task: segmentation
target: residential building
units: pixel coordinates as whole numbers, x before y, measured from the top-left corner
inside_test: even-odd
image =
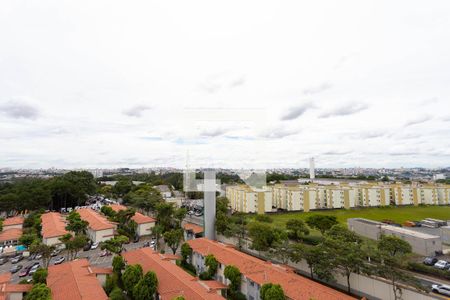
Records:
[[[17,228],[14,228],[10,229],[4,230],[0,232],[0,246],[4,246],[17,245],[19,240],[23,233],[22,229]]]
[[[62,237],[69,232],[65,229],[66,225],[66,221],[64,217],[60,213],[54,212],[49,212],[41,215],[41,224],[42,228],[41,230],[42,240],[45,245],[50,246],[55,246],[59,248],[63,248],[64,244],[60,240],[61,236]]]
[[[132,218],[137,224],[138,225],[137,230],[137,235],[140,237],[148,235],[150,235],[153,227],[155,226],[156,222],[154,218],[144,215],[140,212],[136,212],[134,216]],[[113,204],[109,206],[116,212],[127,209],[127,207],[119,204]]]
[[[271,190],[265,189],[253,189],[246,185],[235,185],[231,186],[226,186],[226,197],[229,199],[232,210],[237,211],[248,213],[254,213],[263,214],[272,211],[272,194]]]
[[[287,298],[293,300],[307,300],[311,299],[322,300],[336,299],[334,300],[354,299],[354,298],[304,277],[295,274],[292,269],[286,266],[274,264],[257,258],[236,250],[233,246],[206,239],[206,237],[187,241],[193,250],[193,254],[192,263],[199,274],[206,270],[205,261],[205,257],[210,254],[214,255],[219,264],[215,279],[227,286],[229,282],[224,276],[225,266],[232,265],[238,268],[242,274],[241,291],[248,300],[260,300],[260,288],[267,283],[280,284]]]
[[[157,292],[160,300],[171,300],[179,296],[183,296],[187,300],[217,300],[224,299],[221,295],[221,290],[228,287],[215,281],[201,281],[186,272],[175,264],[175,260],[180,257],[169,255],[164,255],[153,251],[149,248],[143,248],[126,252],[122,254],[128,265],[137,264],[142,266],[144,273],[151,271],[155,272],[158,279],[158,285]]]
[[[107,300],[108,298],[102,286],[106,277],[105,273],[111,274],[112,270],[109,268],[98,268],[90,266],[88,259],[79,259],[58,265],[49,266],[48,270],[47,285],[51,289],[52,300]]]
[[[13,229],[13,228],[17,229],[21,229],[23,228],[24,218],[23,216],[16,216],[14,217],[6,218],[3,222],[3,230]]]
[[[411,230],[406,228],[394,226],[371,220],[360,218],[352,218],[347,220],[348,226],[349,229],[360,235],[377,241],[381,235],[391,235],[396,236],[404,240],[410,244],[413,252],[424,256],[433,255],[442,252],[442,246],[441,237]]]
[[[0,274],[0,300],[22,300],[24,296],[25,293],[29,292],[32,288],[32,284],[15,284],[11,283],[12,274],[8,272],[9,273],[4,273]]]
[[[153,187],[159,191],[164,199],[173,197],[172,196],[172,192],[168,185],[158,185]]]
[[[203,237],[204,230],[203,227],[196,224],[186,222],[186,223],[183,224],[184,234],[184,239],[187,240]]]
[[[114,232],[116,225],[106,219],[104,216],[89,208],[83,208],[77,210],[81,218],[89,223],[87,231],[87,236],[91,239],[93,243],[96,243],[108,240],[114,237]]]

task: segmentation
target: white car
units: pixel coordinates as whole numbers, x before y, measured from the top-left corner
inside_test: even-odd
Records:
[[[448,285],[447,285],[436,284],[432,285],[432,290],[433,292],[448,296],[450,296],[450,286]]]
[[[99,245],[98,241],[97,243],[93,243],[91,246],[91,250],[97,249]]]
[[[34,265],[30,270],[28,274],[29,275],[31,275],[35,273],[40,267],[40,265],[38,264],[36,265]]]
[[[434,266],[435,268],[442,269],[446,269],[449,265],[449,263],[447,261],[443,260],[439,260]]]

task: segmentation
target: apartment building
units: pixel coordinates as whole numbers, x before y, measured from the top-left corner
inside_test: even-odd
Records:
[[[142,214],[143,213],[136,212],[132,219],[133,220],[137,223],[138,227],[137,228],[137,233],[139,237],[150,235],[153,227],[155,226],[156,222],[157,221],[153,218]],[[127,207],[119,204],[113,204],[109,206],[116,212],[127,209]]]
[[[213,280],[205,281],[201,281],[197,278],[189,274],[175,264],[177,257],[172,255],[166,255],[155,252],[148,248],[143,248],[126,252],[122,254],[128,265],[139,264],[142,266],[144,273],[151,271],[155,272],[158,278],[157,299],[166,300],[172,300],[179,296],[183,296],[187,300],[221,300],[226,299],[221,296],[221,291],[227,288],[227,286]]]
[[[280,284],[288,300],[307,300],[311,299],[322,300],[337,299],[335,300],[354,299],[354,298],[304,277],[295,274],[292,269],[286,266],[279,265],[264,261],[239,251],[232,246],[203,238],[199,239],[191,240],[187,242],[193,250],[193,254],[192,263],[199,273],[206,270],[205,259],[206,255],[213,254],[220,264],[214,278],[225,285],[229,284],[228,280],[224,277],[225,266],[232,265],[238,268],[242,274],[241,291],[248,300],[260,300],[260,288],[266,283]]]
[[[62,237],[69,232],[65,229],[66,225],[66,221],[64,217],[60,213],[54,212],[49,212],[41,215],[41,227],[42,225],[41,234],[43,239],[43,243],[48,246],[55,246],[59,248],[65,247],[64,245],[60,240],[61,236]]]
[[[271,185],[265,188],[264,203],[264,212],[268,212],[276,209],[282,209],[288,211],[307,211],[318,209],[339,209],[343,208],[347,209],[359,207],[376,207],[394,205],[417,205],[421,204],[436,205],[446,205],[450,204],[449,198],[450,194],[450,186],[446,185],[416,185],[397,184],[340,182],[331,184],[320,184],[316,183],[304,184],[296,184],[295,182]],[[263,213],[257,209],[263,206],[259,205],[255,192],[246,186],[228,186],[226,196],[230,201],[230,205],[233,210],[250,213],[254,212]]]
[[[91,239],[93,243],[97,243],[111,239],[114,235],[114,230],[116,229],[116,225],[107,220],[104,216],[100,214],[89,208],[83,208],[77,210],[81,218],[89,223],[87,231],[87,236]]]
[[[272,210],[272,191],[267,189],[253,189],[248,186],[244,185],[238,185],[234,186],[226,186],[226,197],[229,199],[232,210],[241,212],[250,213],[254,213],[263,214]]]
[[[48,267],[47,285],[51,291],[51,300],[107,300],[108,298],[102,286],[106,277],[106,274],[112,274],[112,268],[97,268],[90,265],[88,259],[80,259],[57,265],[53,265]]]

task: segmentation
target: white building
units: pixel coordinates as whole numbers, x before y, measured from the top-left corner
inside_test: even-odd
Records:
[[[93,210],[89,208],[83,208],[77,210],[81,218],[89,223],[87,231],[87,234],[93,243],[96,243],[108,240],[114,237],[114,231],[116,227],[113,223],[109,222],[106,218]]]

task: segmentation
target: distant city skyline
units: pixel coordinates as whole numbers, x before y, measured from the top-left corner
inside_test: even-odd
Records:
[[[35,3],[22,1],[3,1],[0,7],[0,168],[61,168],[170,167],[183,168],[188,149],[193,167],[253,168],[309,168],[309,157],[315,157],[315,168],[370,167],[376,168],[419,167],[450,167],[450,59],[450,2],[434,1],[424,8],[423,1],[362,1],[301,2],[227,1],[219,4],[208,1],[147,2],[96,1],[81,5],[65,2],[40,1]]]

